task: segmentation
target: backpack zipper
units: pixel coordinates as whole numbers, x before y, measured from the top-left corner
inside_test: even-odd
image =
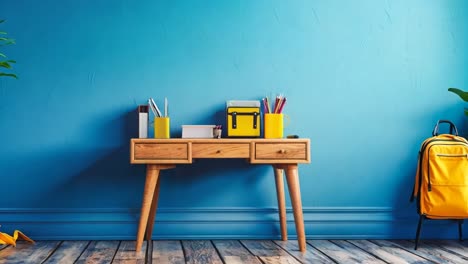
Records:
[[[466,154],[449,154],[437,153],[436,156],[441,157],[454,157],[452,158],[459,157],[464,157],[468,158],[468,153]]]

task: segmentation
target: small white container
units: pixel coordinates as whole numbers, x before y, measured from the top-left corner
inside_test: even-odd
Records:
[[[182,125],[182,138],[213,138],[214,136],[213,132],[214,132],[215,125]]]

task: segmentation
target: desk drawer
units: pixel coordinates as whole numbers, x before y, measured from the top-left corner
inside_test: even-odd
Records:
[[[134,158],[136,161],[141,160],[149,160],[153,161],[157,163],[184,163],[189,161],[189,148],[188,143],[138,143],[134,145]]]
[[[255,160],[266,160],[274,162],[275,161],[281,161],[281,163],[290,161],[291,162],[308,162],[308,145],[305,143],[255,143]]]
[[[250,143],[225,143],[221,144],[217,143],[192,143],[192,158],[249,158],[250,148]]]

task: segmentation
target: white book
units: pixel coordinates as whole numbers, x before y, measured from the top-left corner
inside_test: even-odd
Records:
[[[182,125],[182,138],[213,138],[214,136],[214,131],[215,125]]]
[[[138,113],[139,129],[139,138],[148,138],[148,122],[149,120],[148,105],[139,105],[137,109]]]

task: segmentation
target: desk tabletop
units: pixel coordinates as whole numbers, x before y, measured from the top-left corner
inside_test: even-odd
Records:
[[[185,142],[208,143],[248,143],[252,142],[267,143],[284,143],[286,142],[291,143],[310,142],[310,139],[306,138],[289,139],[287,138],[275,139],[253,138],[222,138],[218,139],[212,138],[174,138],[166,139],[144,138],[132,138],[131,141],[137,143],[180,143]]]

